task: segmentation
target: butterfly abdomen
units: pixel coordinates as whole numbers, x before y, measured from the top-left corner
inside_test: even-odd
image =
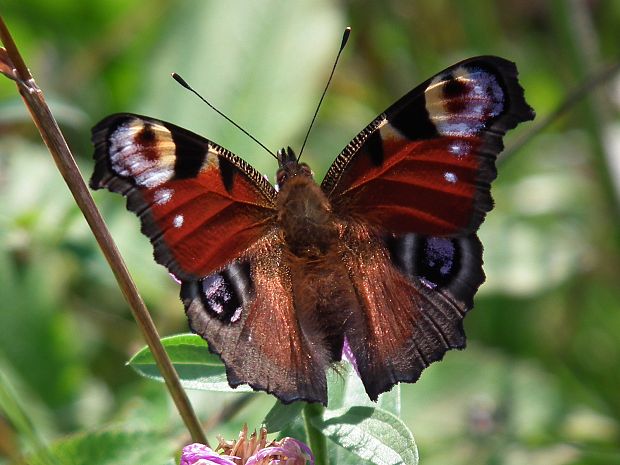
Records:
[[[348,274],[345,264],[334,249],[326,254],[312,261],[291,255],[286,259],[291,278],[293,300],[300,328],[305,338],[324,352],[323,358],[326,366],[331,363],[341,359],[344,336],[344,328],[352,313],[358,306],[354,290],[350,281],[346,278]]]

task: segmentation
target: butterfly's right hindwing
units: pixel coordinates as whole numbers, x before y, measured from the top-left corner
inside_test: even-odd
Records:
[[[326,372],[330,363],[329,355],[319,341],[311,340],[301,328],[294,304],[290,271],[283,259],[282,243],[276,235],[267,238],[250,251],[248,260],[233,262],[222,270],[199,281],[182,282],[181,294],[191,328],[207,340],[211,350],[221,356],[226,368],[229,384],[234,387],[248,383],[252,388],[272,393],[285,403],[302,400],[327,404]]]

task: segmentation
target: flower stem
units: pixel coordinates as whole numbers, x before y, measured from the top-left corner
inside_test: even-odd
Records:
[[[304,408],[303,413],[307,437],[309,446],[315,458],[315,465],[329,465],[329,461],[327,447],[327,442],[326,438],[320,430],[315,425],[323,421],[323,415],[325,408],[321,404],[309,403]]]

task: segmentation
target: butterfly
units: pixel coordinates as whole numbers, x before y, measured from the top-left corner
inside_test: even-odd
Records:
[[[482,56],[460,61],[419,85],[378,116],[353,139],[336,158],[319,186],[308,164],[300,162],[291,148],[279,150],[276,187],[244,160],[215,143],[169,122],[129,113],[109,115],[93,128],[95,168],[90,184],[93,189],[105,188],[127,197],[127,208],[139,216],[142,229],[153,245],[155,259],[181,282],[180,293],[191,329],[203,337],[224,363],[231,388],[244,384],[273,394],[286,404],[298,400],[327,404],[326,371],[343,357],[343,351],[349,353],[369,397],[374,400],[400,382],[415,382],[430,363],[442,359],[447,350],[466,346],[462,320],[473,305],[473,297],[485,278],[482,268],[482,246],[475,232],[493,206],[489,185],[496,176],[495,160],[503,148],[502,136],[520,122],[534,119],[534,112],[526,102],[514,63],[498,57]]]

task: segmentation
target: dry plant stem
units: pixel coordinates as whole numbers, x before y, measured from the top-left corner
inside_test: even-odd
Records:
[[[127,301],[134,317],[154,357],[158,367],[164,378],[169,391],[194,441],[207,444],[207,440],[174,368],[161,343],[156,328],[116,246],[94,202],[63,136],[51,112],[44,99],[42,91],[38,88],[16,47],[2,18],[0,16],[0,36],[15,69],[17,87],[35,123],[57,166],[87,221],[108,262]]]

